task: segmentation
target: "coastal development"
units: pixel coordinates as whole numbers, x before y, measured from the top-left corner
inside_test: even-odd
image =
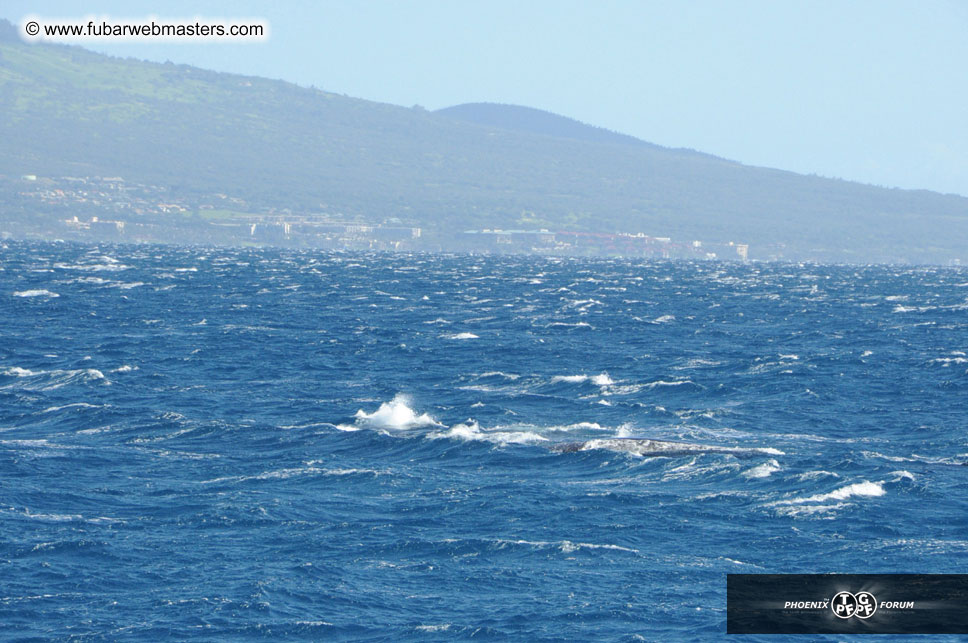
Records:
[[[22,238],[43,237],[63,240],[270,246],[387,251],[449,251],[495,254],[534,254],[740,260],[748,260],[748,244],[693,240],[684,241],[643,232],[596,232],[581,230],[519,229],[470,229],[459,231],[428,230],[394,214],[364,220],[337,212],[298,212],[287,208],[255,207],[242,198],[223,193],[197,194],[175,194],[172,188],[128,182],[122,177],[47,177],[25,174],[18,177],[0,176],[0,184],[9,201],[0,213],[0,236]]]

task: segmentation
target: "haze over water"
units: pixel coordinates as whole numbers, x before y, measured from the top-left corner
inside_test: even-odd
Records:
[[[6,242],[0,255],[0,631],[7,636],[204,640],[258,637],[445,640],[716,639],[725,631],[725,574],[735,572],[964,572],[966,560],[965,464],[968,460],[964,413],[968,376],[968,269],[374,254]]]

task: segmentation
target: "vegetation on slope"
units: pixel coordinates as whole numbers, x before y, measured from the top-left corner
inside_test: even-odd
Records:
[[[526,227],[612,232],[638,232],[681,239],[736,240],[758,245],[785,244],[787,257],[809,257],[834,250],[847,260],[930,260],[962,255],[968,244],[968,199],[922,191],[894,190],[744,165],[691,151],[664,148],[526,108],[492,106],[490,120],[467,118],[467,108],[434,113],[367,101],[274,80],[212,72],[186,66],[108,57],[76,47],[21,42],[9,27],[0,36],[0,175],[124,176],[127,180],[170,188],[174,194],[225,192],[258,204],[303,211],[340,213],[376,222],[392,216],[430,230],[455,231],[469,228]]]

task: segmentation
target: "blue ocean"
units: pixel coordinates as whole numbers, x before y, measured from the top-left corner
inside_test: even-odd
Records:
[[[0,248],[0,636],[13,639],[156,640],[717,640],[724,639],[727,573],[965,573],[968,566],[968,270],[960,268],[652,261],[623,259],[352,253],[5,241]]]

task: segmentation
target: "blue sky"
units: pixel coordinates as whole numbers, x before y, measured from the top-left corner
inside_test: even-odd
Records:
[[[375,101],[434,109],[475,100],[537,107],[671,147],[688,147],[747,163],[882,185],[968,194],[968,3],[960,0],[812,0],[632,1],[500,0],[285,2],[127,2],[88,0],[84,2],[4,0],[0,15],[18,23],[24,15],[76,18],[94,14],[122,18],[258,17],[271,24],[269,40],[254,44],[85,44],[107,53],[281,79]]]

